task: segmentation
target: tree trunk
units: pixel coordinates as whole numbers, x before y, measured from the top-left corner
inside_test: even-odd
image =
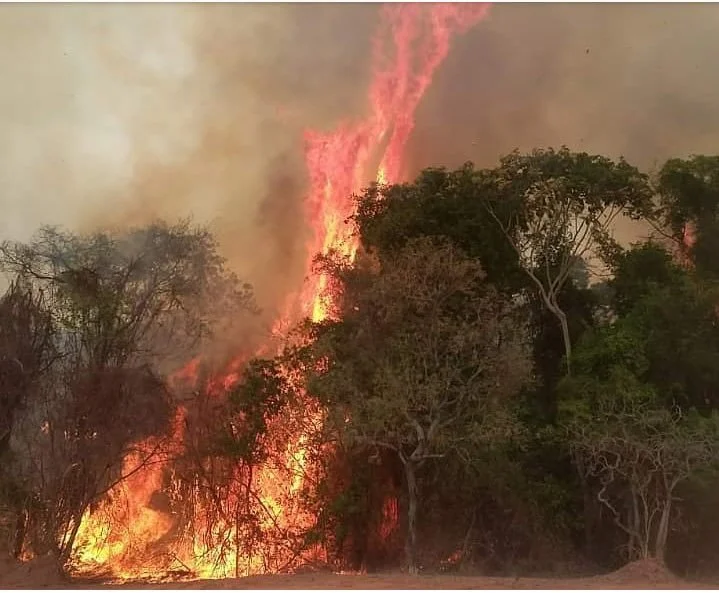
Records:
[[[59,546],[57,555],[60,568],[62,571],[70,559],[73,551],[74,543],[86,511],[90,505],[89,501],[82,505],[78,512],[74,514],[72,522],[72,528],[69,533],[65,532],[61,541]]]
[[[580,484],[583,497],[583,527],[584,543],[583,541],[584,553],[587,558],[594,559],[595,549],[595,543],[596,505],[592,491],[589,483],[586,469],[581,455],[575,452],[572,455],[572,460],[580,479]]]
[[[663,564],[665,561],[666,543],[668,538],[671,510],[671,495],[668,495],[664,505],[657,530],[654,552],[655,550],[655,558]]]
[[[408,498],[407,521],[407,530],[405,551],[408,568],[408,572],[413,575],[419,574],[418,568],[416,560],[416,525],[417,503],[417,494],[416,469],[413,461],[407,460],[404,464],[407,486]]]
[[[63,568],[70,559],[73,550],[74,542],[80,527],[80,521],[75,521],[69,535],[64,543],[60,546],[58,556],[58,564]]]
[[[566,362],[567,375],[571,377],[571,362],[572,352],[571,337],[568,324],[567,316],[556,301],[557,295],[555,294],[548,294],[543,292],[542,294],[543,300],[547,308],[557,319],[560,325],[564,345]]]
[[[637,494],[633,486],[630,493],[631,497],[630,517],[629,521],[631,533],[628,540],[628,559],[633,560],[639,557],[646,558],[648,546],[642,543],[639,535],[641,532],[641,519]]]
[[[560,324],[564,344],[565,352],[567,375],[571,377],[571,363],[572,351],[571,338],[566,314],[561,309],[558,305],[554,304],[554,313]]]
[[[235,549],[235,578],[240,578],[240,559],[242,556],[240,548],[241,546],[241,539],[240,534],[241,522],[240,503],[238,500],[235,504],[235,523],[234,527],[235,533],[234,543]]]

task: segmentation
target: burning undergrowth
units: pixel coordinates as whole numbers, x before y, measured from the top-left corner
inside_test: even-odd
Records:
[[[234,356],[222,369],[213,368],[198,355],[167,380],[174,404],[167,430],[137,440],[125,454],[118,474],[104,490],[93,492],[79,519],[71,520],[71,539],[63,541],[71,573],[94,574],[117,580],[146,579],[213,578],[292,571],[308,565],[323,565],[339,571],[338,554],[330,551],[329,538],[317,534],[328,526],[318,491],[341,490],[343,456],[325,435],[322,406],[303,390],[300,378],[288,377],[281,364],[256,357],[273,357],[285,341],[270,341]],[[316,254],[338,253],[353,262],[358,243],[346,219],[353,213],[353,195],[370,181],[394,183],[403,177],[402,156],[414,123],[414,112],[448,50],[452,34],[464,32],[486,14],[487,5],[392,5],[385,8],[374,45],[373,78],[369,92],[370,114],[362,121],[343,124],[329,133],[309,131],[306,136],[306,160],[309,176],[305,215],[312,232],[307,248],[307,271]],[[326,275],[310,273],[303,289],[289,297],[274,327],[289,326],[306,317],[318,323],[330,315],[333,299]],[[383,515],[365,536],[386,546],[398,524],[397,497],[391,490],[373,494]],[[272,398],[257,386],[268,381],[292,386],[291,393],[278,388]],[[336,536],[335,547],[347,545],[341,536]]]
[[[303,507],[303,492],[308,486],[311,434],[318,429],[319,412],[309,399],[302,407],[281,402],[238,401],[245,395],[235,388],[226,393],[212,392],[211,383],[198,377],[197,384],[184,387],[196,391],[190,407],[179,406],[170,433],[163,439],[153,438],[144,443],[144,453],[125,459],[123,471],[127,477],[112,490],[98,508],[88,513],[78,534],[73,559],[73,571],[80,573],[110,571],[114,578],[177,578],[181,576],[212,578],[287,571],[311,560],[313,552],[303,541],[312,520]],[[261,405],[264,413],[255,410]]]

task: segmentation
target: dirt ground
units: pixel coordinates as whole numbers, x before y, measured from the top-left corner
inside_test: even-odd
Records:
[[[57,589],[94,589],[98,588],[121,589],[125,588],[142,589],[713,589],[714,585],[693,583],[679,579],[654,562],[646,561],[632,563],[613,573],[584,578],[548,579],[442,575],[423,575],[416,577],[398,573],[391,573],[360,575],[317,573],[260,576],[235,579],[187,581],[157,584],[136,582],[129,582],[122,585],[110,585],[100,581],[74,580],[69,581],[61,579],[52,561],[48,559],[40,559],[21,565],[10,562],[0,563],[0,589],[50,588]]]

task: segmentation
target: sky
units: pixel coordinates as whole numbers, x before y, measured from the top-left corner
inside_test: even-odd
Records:
[[[234,268],[257,287],[259,301],[270,301],[301,279],[305,230],[300,204],[306,187],[301,138],[305,128],[327,129],[365,113],[372,34],[377,21],[377,5],[237,4],[233,5],[113,4],[2,4],[0,18],[0,238],[26,240],[40,224],[56,224],[79,230],[140,224],[156,218],[193,217],[212,226]],[[711,4],[497,4],[486,20],[455,42],[419,109],[407,156],[406,177],[429,165],[457,166],[468,160],[489,167],[510,150],[562,145],[616,157],[623,156],[647,172],[655,171],[667,157],[716,153],[719,134],[719,70],[712,66],[719,49],[719,8]],[[622,226],[618,231],[626,241],[637,236],[637,228]]]

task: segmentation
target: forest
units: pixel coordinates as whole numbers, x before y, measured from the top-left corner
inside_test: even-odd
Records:
[[[466,571],[483,574],[528,574],[613,569],[633,560],[652,558],[685,576],[709,575],[717,564],[719,461],[719,232],[719,156],[675,157],[650,175],[622,160],[562,148],[509,153],[494,167],[426,168],[411,182],[393,185],[371,184],[355,198],[355,214],[347,221],[359,246],[355,255],[339,251],[316,256],[313,273],[324,277],[326,315],[302,318],[262,353],[248,346],[234,381],[218,387],[212,363],[196,365],[192,386],[180,389],[177,370],[204,353],[222,351],[216,344],[253,331],[263,311],[250,286],[230,269],[209,229],[188,221],[85,234],[50,227],[40,229],[31,241],[0,243],[0,267],[8,281],[0,303],[0,550],[21,560],[50,553],[67,572],[83,557],[83,521],[140,468],[162,459],[162,479],[154,488],[152,503],[169,521],[154,549],[167,554],[170,539],[201,541],[215,563],[234,553],[234,573],[292,571],[309,558],[338,570]],[[298,487],[301,521],[267,523],[256,485],[260,466],[278,453],[277,435],[305,422],[307,479]],[[613,229],[625,217],[646,231],[629,244],[618,243]],[[182,423],[182,447],[175,436]]]

